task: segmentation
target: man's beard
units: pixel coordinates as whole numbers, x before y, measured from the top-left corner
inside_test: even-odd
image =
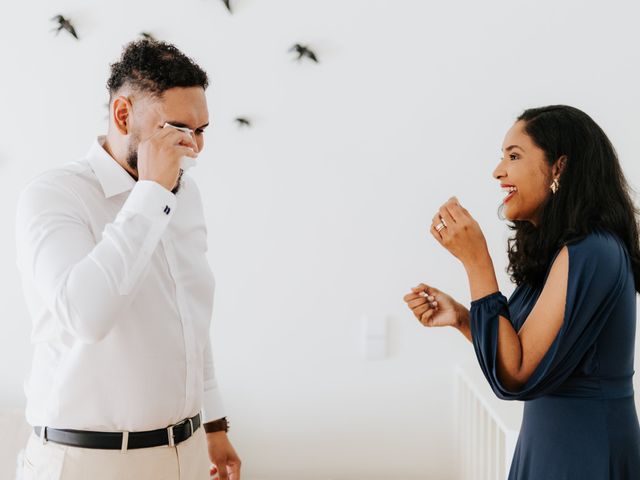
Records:
[[[138,176],[138,154],[137,149],[139,142],[138,136],[134,136],[133,140],[130,142],[127,157],[127,163],[131,169],[133,169]],[[178,179],[175,186],[171,191],[174,195],[179,191],[181,184],[181,179],[184,172],[182,169],[180,169]]]

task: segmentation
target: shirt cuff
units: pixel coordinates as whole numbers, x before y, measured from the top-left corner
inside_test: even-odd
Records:
[[[204,390],[202,423],[205,423],[219,419],[226,416],[224,405],[218,388],[214,388],[209,390]]]
[[[148,180],[142,180],[137,182],[122,208],[123,211],[132,213],[141,214],[152,220],[168,221],[172,215],[176,205],[176,196],[171,192],[156,182]]]
[[[137,231],[136,237],[139,244],[139,254],[131,264],[118,287],[119,295],[129,295],[134,285],[138,280],[142,271],[147,264],[163,233],[167,227],[172,216],[177,202],[175,195],[158,183],[146,180],[136,182],[136,183],[124,204],[118,217],[122,222],[134,222],[128,227],[132,232]],[[143,221],[135,221],[139,218]]]
[[[509,309],[508,300],[501,291],[497,291],[479,298],[475,300],[471,301],[469,310],[471,316],[475,316],[479,313],[481,317],[492,317],[498,314],[509,320],[511,319]]]
[[[470,305],[473,306],[490,300],[491,299],[498,298],[503,295],[500,290],[495,292],[491,293],[477,299],[470,302]]]

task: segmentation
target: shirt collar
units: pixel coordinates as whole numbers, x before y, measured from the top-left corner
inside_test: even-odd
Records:
[[[136,182],[131,176],[103,147],[107,136],[101,135],[96,138],[91,147],[87,155],[88,161],[102,187],[105,197],[109,198],[124,192],[132,190]]]

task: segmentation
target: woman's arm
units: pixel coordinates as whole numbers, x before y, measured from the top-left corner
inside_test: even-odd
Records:
[[[458,325],[455,327],[471,342],[472,340],[469,318],[469,310],[465,307],[459,303],[458,310],[458,319],[459,317]]]
[[[537,367],[555,339],[563,321],[567,287],[568,269],[568,247],[563,247],[553,263],[546,282],[536,303],[519,332],[515,331],[510,321],[499,315],[497,370],[499,379],[509,390],[516,390],[526,383]],[[483,297],[499,290],[492,261],[487,251],[486,256],[481,256],[477,261],[469,261],[464,264],[468,277],[472,301]],[[469,324],[467,312],[467,321],[460,324]]]
[[[514,391],[525,384],[535,371],[557,336],[564,319],[568,278],[569,251],[565,245],[554,260],[541,293],[520,331],[516,332],[508,318],[498,315],[497,336],[497,354],[495,360],[495,367],[498,379],[508,389]],[[433,217],[430,232],[439,243],[463,263],[468,276],[472,302],[479,300],[499,291],[493,264],[487,248],[486,240],[478,223],[458,201],[456,197],[451,197]],[[469,320],[472,326],[476,320],[475,316]],[[609,252],[612,248],[603,248],[603,252]],[[445,228],[439,228],[441,223]],[[479,328],[484,325],[475,325]],[[471,335],[475,342],[472,330]]]
[[[487,254],[486,258],[482,258],[481,262],[468,262],[465,265],[469,279],[472,301],[485,296],[498,290],[498,286],[491,257]],[[469,311],[463,304],[457,304],[456,308],[458,316],[458,324],[454,326],[471,342],[472,336],[469,319]],[[501,327],[501,331],[509,330]],[[515,331],[511,327],[511,331],[515,334]],[[507,320],[508,326],[512,325]]]
[[[515,331],[509,319],[498,315],[498,344],[496,359],[496,370],[499,381],[509,390],[515,391],[525,384],[540,363],[556,337],[564,319],[568,272],[568,251],[565,246],[556,257],[540,296],[519,332]],[[427,326],[438,326],[451,325],[460,331],[469,341],[473,341],[470,318],[470,310],[433,287],[422,284],[413,289],[413,293],[404,297],[420,321]],[[479,261],[468,261],[464,263],[468,277],[472,301],[478,300],[499,291],[491,258],[486,251],[486,255],[478,255]],[[427,291],[441,300],[437,309],[419,295],[418,291]]]

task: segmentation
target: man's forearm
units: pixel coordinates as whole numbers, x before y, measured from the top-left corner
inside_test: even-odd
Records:
[[[118,320],[120,311],[133,299],[130,295],[143,273],[171,218],[170,212],[175,204],[175,196],[153,182],[137,182],[115,219],[105,226],[100,239],[96,241],[82,213],[77,211],[77,199],[65,190],[52,188],[48,183],[36,183],[27,188],[21,196],[18,206],[16,226],[18,262],[20,270],[31,282],[57,320],[75,338],[92,344],[107,336]]]

